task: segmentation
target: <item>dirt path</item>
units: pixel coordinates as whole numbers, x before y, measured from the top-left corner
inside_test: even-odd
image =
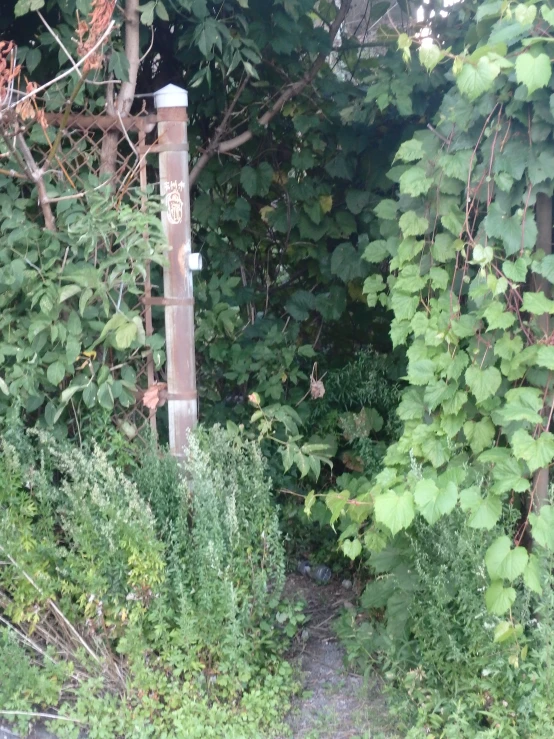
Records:
[[[344,652],[330,626],[342,608],[350,606],[349,599],[353,595],[339,583],[332,581],[329,585],[319,586],[303,575],[293,575],[288,578],[286,593],[290,598],[301,598],[307,602],[307,612],[310,617],[303,639],[299,636],[296,660],[302,674],[304,694],[295,701],[287,722],[293,739],[397,739],[381,688],[381,679],[376,673],[365,684],[362,677],[348,672],[344,666]]]

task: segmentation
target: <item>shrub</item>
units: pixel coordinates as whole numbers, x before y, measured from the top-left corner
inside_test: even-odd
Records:
[[[287,642],[276,621],[284,575],[283,548],[260,447],[218,428],[194,432],[183,471],[174,460],[153,447],[130,477],[114,466],[97,446],[84,451],[40,433],[27,437],[15,434],[1,445],[0,463],[0,703],[5,710],[27,711],[56,705],[63,716],[87,724],[91,737],[179,736],[194,737],[255,737],[281,722],[293,684],[291,667],[280,657]],[[76,736],[80,724],[57,721],[51,727],[60,736]]]
[[[162,606],[175,623],[180,620],[195,621],[187,648],[200,653],[207,648],[206,661],[223,660],[227,669],[237,665],[237,659],[250,661],[255,653],[264,614],[278,603],[284,581],[284,557],[276,510],[272,501],[270,480],[265,476],[265,463],[258,445],[215,425],[210,431],[200,428],[191,438],[182,473],[173,459],[167,456],[159,457],[152,453],[136,474],[137,488],[153,510],[159,533],[166,545],[168,568],[167,598]]]
[[[483,561],[488,545],[500,534],[513,528],[515,512],[489,532],[469,528],[462,512],[458,511],[431,527],[420,518],[406,534],[398,536],[390,546],[369,558],[376,577],[366,588],[361,600],[364,616],[361,624],[350,616],[343,617],[338,629],[345,642],[351,663],[365,668],[376,659],[383,665],[410,739],[419,739],[429,735],[473,739],[477,736],[543,738],[551,737],[554,717],[551,706],[552,678],[550,655],[554,639],[553,579],[548,575],[545,584],[546,597],[539,602],[523,589],[524,597],[518,598],[510,619],[525,625],[522,629],[506,627],[509,622],[488,613],[484,597],[488,580]],[[552,563],[544,562],[545,568],[552,570]]]

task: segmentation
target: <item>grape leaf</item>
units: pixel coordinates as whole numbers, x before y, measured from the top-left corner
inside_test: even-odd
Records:
[[[414,500],[420,512],[429,524],[433,525],[442,516],[451,512],[455,506],[457,501],[457,486],[452,482],[447,483],[445,487],[439,488],[433,480],[427,479],[423,479],[418,482],[414,491]]]
[[[521,546],[511,549],[511,539],[506,535],[499,537],[491,544],[486,553],[485,558],[485,562],[491,579],[506,579],[512,582],[522,575],[527,565],[528,559],[528,554],[526,549]]]
[[[485,92],[491,89],[494,81],[500,72],[500,66],[492,61],[485,55],[479,59],[477,63],[466,61],[456,79],[456,83],[461,92],[472,101],[477,98]]]
[[[554,508],[549,504],[545,504],[541,506],[539,515],[533,512],[529,513],[529,521],[532,527],[532,532],[535,542],[549,550],[554,552]]]
[[[430,72],[435,68],[440,61],[443,55],[439,47],[435,43],[428,45],[421,45],[419,49],[419,59],[421,64]]]
[[[530,52],[525,52],[517,56],[515,66],[517,83],[526,85],[530,96],[536,90],[546,86],[550,80],[551,72],[551,65],[549,57],[545,53],[541,53],[535,56]]]
[[[526,462],[531,472],[544,467],[548,466],[554,457],[554,435],[549,432],[543,432],[536,440],[524,429],[518,429],[512,436],[511,442],[514,454],[517,458],[522,459]]]
[[[535,315],[541,315],[547,313],[554,313],[554,301],[547,298],[543,291],[537,292],[526,292],[523,297],[522,310],[527,311]]]
[[[528,563],[523,574],[523,579],[527,588],[540,595],[542,594],[543,590],[541,583],[541,571],[539,558],[534,554],[530,554]]]
[[[375,498],[375,519],[389,528],[393,535],[397,534],[401,530],[407,528],[413,520],[415,514],[413,502],[413,495],[409,490],[399,495],[393,491],[389,491]]]
[[[493,581],[485,593],[485,601],[488,611],[494,615],[502,616],[509,610],[515,601],[516,597],[516,592],[513,587],[504,588],[501,581]]]
[[[494,367],[489,367],[483,370],[476,365],[471,365],[466,371],[465,376],[466,382],[479,404],[496,393],[500,386],[502,377],[498,369]]]
[[[415,211],[409,210],[399,218],[399,225],[404,237],[423,235],[429,226],[428,220],[426,218],[418,216]]]

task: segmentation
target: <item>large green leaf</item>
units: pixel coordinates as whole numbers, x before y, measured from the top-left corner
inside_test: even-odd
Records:
[[[371,193],[367,190],[356,190],[352,189],[347,191],[346,196],[346,204],[351,213],[357,215],[361,213],[368,204],[371,196]]]
[[[526,421],[536,424],[541,422],[541,417],[539,413],[543,406],[543,400],[541,392],[537,388],[524,387],[520,388],[514,388],[506,392],[506,403],[498,413],[503,424],[513,421]]]
[[[432,479],[423,479],[418,482],[414,491],[414,500],[422,516],[432,525],[441,517],[451,512],[455,506],[457,501],[457,487],[452,481],[443,486],[439,487]]]
[[[408,367],[408,381],[413,385],[426,385],[435,379],[435,366],[432,360],[424,359],[420,359],[422,360],[410,361]]]
[[[435,68],[442,58],[443,52],[435,43],[427,45],[421,45],[419,49],[419,59],[421,64],[430,72]]]
[[[433,182],[432,178],[427,177],[425,169],[419,166],[413,166],[406,170],[400,177],[399,183],[401,193],[410,195],[414,197],[427,193]]]
[[[47,377],[50,382],[54,385],[59,385],[64,378],[66,373],[64,364],[60,361],[56,361],[48,366],[47,373]]]
[[[529,519],[532,529],[532,534],[535,542],[551,551],[554,551],[554,508],[549,504],[544,504],[541,508],[539,514],[532,512],[529,515]]]
[[[491,61],[487,56],[482,56],[477,63],[469,61],[465,62],[461,71],[456,78],[456,83],[462,93],[468,97],[471,102],[484,93],[492,89],[493,84],[500,71],[499,65]]]
[[[554,346],[546,345],[541,345],[538,349],[537,354],[536,361],[539,366],[544,367],[554,372]],[[542,402],[541,405],[542,408]]]
[[[415,514],[413,496],[409,490],[401,494],[397,494],[392,490],[378,496],[375,501],[375,517],[378,522],[383,524],[389,528],[393,535],[397,534],[401,530],[407,528],[411,523]]]
[[[240,174],[240,181],[247,194],[251,197],[267,195],[271,186],[274,175],[274,171],[268,162],[262,162],[258,167],[254,168],[250,166],[243,167]]]
[[[344,490],[339,493],[335,492],[328,493],[325,497],[325,502],[332,515],[330,522],[332,526],[339,517],[344,509],[349,498],[350,494],[348,490]]]
[[[14,9],[14,13],[16,17],[21,16],[29,12],[40,10],[45,5],[45,0],[18,0],[16,4]]]
[[[471,515],[468,521],[468,525],[472,528],[490,530],[494,527],[500,518],[502,513],[502,503],[499,497],[489,494],[483,499],[479,492],[477,500],[473,500],[471,504]]]
[[[491,446],[493,440],[496,433],[495,427],[490,418],[486,417],[477,422],[468,421],[463,425],[465,435],[474,454],[479,454],[485,449]]]
[[[355,279],[363,276],[364,272],[360,255],[352,244],[347,241],[335,247],[331,256],[331,272],[339,277],[343,282],[347,283]]]
[[[316,299],[312,292],[304,290],[298,290],[289,298],[285,304],[285,309],[295,320],[302,321],[307,319],[311,310],[315,309],[316,305]]]
[[[537,292],[526,292],[523,297],[522,310],[527,311],[535,315],[542,315],[548,313],[554,313],[554,301],[547,298],[543,291]]]
[[[418,216],[415,211],[409,210],[402,215],[399,220],[399,225],[404,237],[424,235],[429,225],[428,221],[426,218]]]
[[[419,140],[413,138],[402,143],[395,156],[394,161],[398,159],[402,161],[409,162],[420,160],[423,158],[424,154],[423,143]]]
[[[523,575],[524,582],[527,588],[540,595],[542,594],[543,590],[541,582],[542,576],[539,558],[534,554],[530,554],[528,563]]]
[[[515,601],[516,597],[516,591],[511,587],[505,588],[501,581],[493,581],[485,593],[485,601],[488,611],[494,615],[501,616],[508,612]]]
[[[526,85],[530,96],[536,90],[546,86],[550,80],[551,72],[551,63],[549,57],[544,53],[540,53],[536,56],[531,52],[525,52],[517,56],[515,66],[517,82]]]
[[[501,239],[504,245],[506,255],[510,256],[519,252],[522,247],[531,249],[535,243],[537,235],[537,228],[534,220],[529,213],[524,220],[521,214],[510,215],[498,202],[494,202],[489,206],[484,223],[486,232],[489,237]]]
[[[554,435],[549,432],[543,432],[535,439],[524,429],[518,429],[512,436],[511,442],[514,453],[517,458],[522,459],[526,462],[531,472],[544,467],[548,466],[554,457]]]
[[[510,540],[508,536],[500,536],[491,544],[486,553],[485,558],[485,562],[491,579],[506,579],[512,582],[522,575],[527,565],[528,559],[528,554],[526,549],[521,546],[516,547],[512,549]]]
[[[381,219],[386,220],[396,220],[399,205],[396,201],[389,199],[382,199],[379,203],[374,209],[375,214]]]
[[[500,386],[502,379],[500,372],[496,367],[489,367],[483,370],[478,366],[474,364],[467,368],[465,375],[466,382],[478,403],[481,403],[490,397],[495,395]]]

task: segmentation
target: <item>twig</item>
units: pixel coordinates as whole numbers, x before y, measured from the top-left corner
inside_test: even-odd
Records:
[[[36,183],[39,199],[39,203],[44,217],[47,230],[54,232],[56,228],[54,216],[51,208],[43,179],[43,171],[37,166],[32,154],[22,134],[20,133],[16,135],[16,143],[21,153],[30,179]]]
[[[52,599],[48,598],[46,601],[51,610],[53,611],[69,630],[78,640],[93,659],[99,664],[101,664],[100,660],[87,643],[78,632],[57,606]],[[32,578],[17,562],[0,543],[0,549],[16,569],[18,569],[28,582],[42,595],[44,595],[42,590]]]
[[[59,37],[55,32],[50,26],[40,11],[36,12],[47,29],[62,49],[71,63],[74,69],[81,78],[82,76],[81,72],[77,65],[77,64]]]
[[[27,716],[32,717],[49,719],[73,722],[78,724],[85,725],[83,721],[69,717],[52,714],[37,712],[32,712],[13,710],[0,710],[0,715]]]
[[[58,664],[50,655],[39,647],[32,639],[17,629],[7,620],[0,616],[0,622],[6,627],[13,631],[20,640],[25,644],[30,647],[38,653],[43,657],[49,660],[54,664]]]
[[[140,158],[139,153],[136,147],[130,138],[120,112],[119,110],[115,110],[120,123],[122,131],[133,152],[139,160]]]
[[[73,73],[76,69],[72,68],[60,74],[53,79],[25,95],[16,102],[11,104],[7,109],[10,110],[14,108],[26,100],[37,95],[44,90],[47,89],[57,82]],[[111,21],[107,28],[94,46],[76,63],[76,67],[81,67],[88,58],[101,46],[104,41],[111,33],[116,22]]]

